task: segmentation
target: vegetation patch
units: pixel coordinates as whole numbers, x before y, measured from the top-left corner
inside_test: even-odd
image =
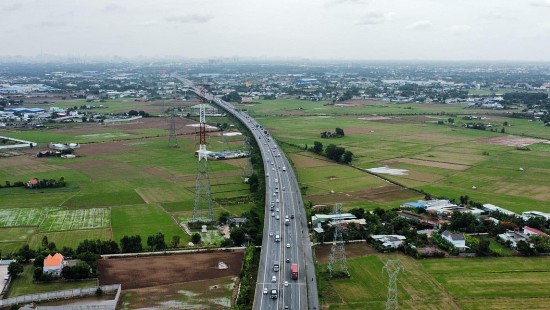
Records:
[[[106,208],[94,208],[90,209],[70,210],[62,210],[48,213],[47,217],[40,226],[40,232],[61,231],[84,229],[92,229],[106,227],[110,227],[111,214],[110,210]]]

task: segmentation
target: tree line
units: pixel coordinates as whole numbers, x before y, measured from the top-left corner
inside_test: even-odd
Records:
[[[333,144],[329,144],[325,149],[321,142],[315,141],[313,147],[308,148],[306,144],[306,149],[307,149],[317,154],[322,155],[334,161],[339,162],[346,164],[350,164],[353,159],[353,153],[350,151],[346,151],[345,147],[340,147]]]

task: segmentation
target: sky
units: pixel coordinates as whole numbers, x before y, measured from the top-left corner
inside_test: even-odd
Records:
[[[0,0],[0,56],[34,56],[42,54],[75,57],[152,57],[213,58],[230,57],[268,59],[357,60],[544,61],[550,61],[550,0],[222,0]]]

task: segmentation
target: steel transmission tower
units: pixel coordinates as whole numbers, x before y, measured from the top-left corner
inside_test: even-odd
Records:
[[[347,262],[345,254],[344,242],[342,234],[341,217],[342,207],[342,203],[337,203],[335,212],[333,214],[335,215],[334,220],[335,218],[334,225],[335,229],[334,234],[334,238],[329,259],[328,270],[329,274],[331,278],[336,275],[349,277],[349,274],[347,266]]]
[[[201,102],[200,107],[199,141],[198,162],[198,173],[196,179],[196,187],[192,222],[196,223],[201,222],[213,222],[212,196],[210,186],[210,182],[208,172],[207,158],[206,141],[205,102],[205,89],[201,85],[200,90],[200,98]]]
[[[399,260],[388,260],[383,268],[388,274],[389,277],[388,292],[386,307],[386,310],[398,310],[397,287],[397,275],[403,267]]]
[[[171,106],[170,109],[170,117],[169,138],[169,143],[168,141],[169,147],[175,148],[179,147],[177,139],[176,130],[176,110],[175,106]]]

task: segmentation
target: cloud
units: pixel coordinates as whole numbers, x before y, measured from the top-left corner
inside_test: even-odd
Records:
[[[104,7],[100,9],[101,12],[106,13],[110,13],[122,11],[125,9],[123,7],[114,3],[111,3],[104,6]]]
[[[530,4],[531,6],[540,7],[546,7],[550,8],[550,0],[534,0],[536,1],[531,1]]]
[[[166,21],[176,23],[198,23],[196,24],[206,23],[210,21],[213,17],[205,15],[191,14],[190,15],[178,16],[174,16],[165,18]]]
[[[159,24],[159,22],[155,20],[150,20],[146,21],[140,22],[136,24],[137,26],[148,27],[154,26]]]
[[[431,22],[428,20],[419,20],[405,27],[406,29],[419,30],[427,29],[432,27],[433,26]]]
[[[16,11],[22,8],[24,6],[20,3],[13,3],[13,4],[5,6],[1,9],[4,11]]]
[[[336,5],[355,4],[363,4],[368,2],[368,0],[330,0],[326,2],[324,6],[327,7],[335,6]]]
[[[38,23],[32,24],[28,24],[24,27],[31,29],[36,28],[52,28],[65,26],[66,24],[61,22],[51,21],[43,21]]]
[[[450,29],[451,33],[456,36],[460,36],[465,34],[471,31],[472,29],[472,27],[468,25],[454,25],[450,27]]]
[[[364,25],[368,26],[372,25],[381,24],[383,23],[391,20],[395,14],[394,12],[389,12],[385,13],[379,12],[370,12],[366,14],[365,14],[362,18],[355,23],[358,25]]]

